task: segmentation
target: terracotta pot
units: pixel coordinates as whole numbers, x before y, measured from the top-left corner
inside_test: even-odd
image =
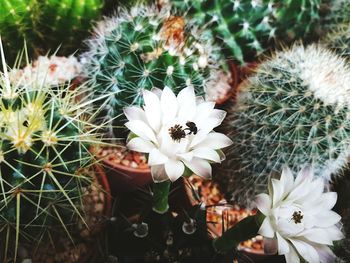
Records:
[[[153,182],[150,169],[142,169],[134,168],[115,163],[106,159],[105,158],[102,162],[105,171],[111,188],[112,195],[114,196],[120,193],[132,191],[137,188],[145,186]]]
[[[236,63],[232,61],[229,61],[228,64],[229,64],[229,68],[231,75],[231,84],[230,82],[231,89],[224,97],[216,101],[217,106],[218,105],[222,105],[223,104],[232,98],[234,98],[236,93],[236,88],[238,85],[240,81],[240,77],[238,67]]]
[[[239,70],[240,74],[239,73],[241,82],[242,81],[250,75],[252,74],[259,64],[256,62],[247,62],[245,65],[241,66]]]
[[[99,164],[95,164],[94,168],[97,174],[98,181],[102,188],[105,192],[105,200],[104,213],[107,217],[111,216],[112,211],[112,198],[110,185],[108,179],[104,170]]]

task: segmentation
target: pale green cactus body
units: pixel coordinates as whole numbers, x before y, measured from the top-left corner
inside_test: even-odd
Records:
[[[38,53],[46,54],[49,50],[55,51],[60,46],[59,54],[69,54],[76,51],[81,45],[82,40],[86,37],[89,31],[92,26],[93,20],[98,19],[101,15],[103,4],[103,0],[90,0],[86,1],[74,0],[5,0],[0,2],[0,34],[3,40],[7,56],[13,61],[19,50],[22,50],[25,40],[31,56]]]
[[[255,56],[261,53],[266,49],[268,44],[272,44],[274,40],[278,42],[290,42],[296,39],[303,38],[313,31],[319,17],[320,0],[301,1],[291,0],[284,1],[270,0],[171,0],[172,5],[182,13],[185,13],[194,19],[199,26],[208,28],[219,42],[222,43],[227,55],[241,62],[254,59]]]
[[[177,93],[186,86],[193,86],[197,94],[204,95],[208,81],[217,75],[218,62],[219,56],[217,47],[207,40],[205,35],[196,32],[195,28],[186,25],[186,21],[181,17],[175,17],[166,12],[160,12],[154,7],[147,7],[139,5],[129,10],[120,9],[117,16],[106,19],[98,24],[95,30],[94,35],[88,42],[89,50],[81,56],[86,76],[96,97],[102,94],[110,94],[109,98],[104,104],[104,113],[100,118],[112,120],[115,127],[123,126],[126,119],[123,115],[123,108],[132,105],[143,106],[142,91],[157,88],[163,89],[166,85]]]
[[[269,176],[279,172],[282,166],[287,165],[295,172],[305,165],[313,165],[316,175],[326,179],[330,179],[331,174],[339,172],[347,164],[350,142],[350,88],[348,84],[350,80],[350,69],[345,60],[325,49],[315,46],[306,47],[296,46],[290,50],[276,53],[272,58],[263,63],[256,69],[256,73],[246,80],[240,87],[236,105],[232,106],[226,119],[223,129],[230,134],[234,144],[227,153],[227,158],[222,167],[218,167],[217,179],[227,184],[228,192],[245,204],[265,187]]]
[[[0,76],[0,91],[1,95],[0,108],[0,236],[5,238],[0,238],[0,262],[9,254],[13,254],[15,263],[19,244],[41,242],[45,242],[58,233],[64,233],[70,236],[71,226],[80,219],[84,223],[83,215],[84,211],[82,204],[83,188],[90,185],[90,178],[81,171],[90,167],[94,164],[94,159],[89,150],[89,144],[98,143],[98,137],[95,126],[91,124],[90,119],[92,115],[91,102],[84,100],[77,104],[77,100],[82,92],[84,86],[71,90],[69,86],[61,85],[51,86],[43,79],[34,74],[29,80],[28,75],[15,81],[11,80],[5,66]]]

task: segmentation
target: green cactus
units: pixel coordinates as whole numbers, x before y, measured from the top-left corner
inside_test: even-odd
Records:
[[[41,53],[46,54],[48,50],[54,51],[61,45],[59,54],[69,54],[76,51],[81,45],[82,40],[87,36],[88,32],[92,25],[92,21],[99,18],[102,8],[102,0],[91,0],[87,1],[73,0],[5,0],[0,2],[0,34],[3,40],[6,54],[11,55],[10,59],[13,61],[19,50],[23,48],[24,39],[26,40],[30,55],[34,56],[34,54]]]
[[[199,26],[208,28],[216,38],[225,48],[227,56],[231,57],[241,62],[254,59],[254,57],[264,51],[272,38],[279,42],[290,42],[296,39],[305,37],[307,34],[311,33],[319,18],[319,10],[320,0],[311,0],[307,1],[293,0],[278,1],[276,0],[178,0],[171,0],[172,5],[181,12],[185,12],[196,21]]]
[[[350,2],[345,0],[337,1],[331,1],[331,11],[326,18],[326,22],[325,26],[329,31],[322,40],[322,43],[328,47],[334,50],[339,54],[347,58],[350,58],[350,15],[349,17],[350,11]]]
[[[346,23],[337,24],[327,35],[326,35],[322,41],[326,46],[333,50],[340,55],[344,56],[345,58],[350,59],[350,21]]]
[[[8,58],[8,61],[14,62],[19,50],[23,48],[25,39],[28,43],[28,47],[31,54],[33,52],[31,44],[34,40],[34,34],[30,32],[34,32],[34,24],[35,18],[38,14],[38,5],[37,0],[25,1],[27,0],[5,0],[0,2],[0,36],[4,45],[4,48]]]
[[[349,154],[350,138],[349,92],[350,68],[344,59],[321,47],[312,45],[306,48],[302,46],[295,46],[290,50],[276,53],[273,57],[260,65],[256,70],[256,74],[247,79],[240,87],[237,97],[237,104],[230,108],[226,119],[223,128],[229,134],[234,143],[227,153],[227,158],[223,165],[217,168],[216,178],[226,188],[227,192],[244,204],[252,200],[256,193],[264,191],[268,177],[279,171],[283,165],[287,165],[295,172],[308,163],[313,166],[317,175],[326,179],[330,179],[331,174],[338,172],[342,167],[347,165],[347,158]]]
[[[89,49],[82,57],[82,62],[86,77],[96,96],[103,94],[110,94],[110,98],[103,104],[104,112],[100,117],[105,120],[114,120],[113,127],[123,126],[126,119],[123,115],[123,107],[133,105],[143,105],[142,93],[144,89],[171,87],[176,93],[186,86],[193,85],[197,94],[203,94],[206,88],[206,84],[211,78],[215,78],[219,60],[218,48],[206,39],[206,35],[197,33],[195,28],[187,26],[185,20],[181,17],[170,16],[168,12],[162,12],[153,7],[138,5],[129,10],[121,9],[118,16],[108,18],[99,23],[93,37],[88,41]],[[114,133],[120,136],[118,128]]]
[[[66,86],[49,86],[41,79],[37,79],[34,75],[32,80],[23,79],[13,84],[10,79],[5,66],[0,76],[0,90],[1,94],[0,107],[0,234],[0,262],[10,262],[5,259],[11,254],[15,263],[19,244],[38,242],[45,242],[57,233],[64,232],[69,236],[71,229],[78,220],[83,220],[82,187],[89,186],[91,179],[80,170],[93,166],[94,161],[88,149],[89,144],[98,141],[95,126],[89,125],[91,116],[88,109],[90,102],[82,100],[80,104],[76,103],[84,87],[80,87],[73,90]]]

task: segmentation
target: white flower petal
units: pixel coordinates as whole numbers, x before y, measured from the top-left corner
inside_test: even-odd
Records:
[[[284,167],[282,171],[281,177],[280,180],[282,182],[284,190],[283,198],[290,192],[293,187],[294,183],[294,177],[292,172],[290,168],[286,167]]]
[[[157,144],[158,143],[154,132],[147,124],[139,120],[133,120],[135,121],[130,121],[125,124],[126,127],[135,134],[143,139],[152,141]]]
[[[336,257],[332,251],[329,247],[322,245],[324,246],[315,246],[315,248],[319,255],[320,259],[320,263],[332,263],[336,261]]]
[[[278,243],[278,253],[279,255],[283,255],[289,253],[290,249],[290,246],[288,242],[277,232],[276,231],[276,235]]]
[[[212,169],[210,165],[207,161],[201,159],[195,158],[193,158],[191,162],[184,161],[185,165],[194,173],[199,176],[203,177],[207,179],[211,179],[212,171]]]
[[[139,137],[138,137],[131,139],[127,144],[127,148],[133,151],[141,152],[144,153],[148,153],[152,151],[155,147],[155,145],[151,142],[147,140],[145,140]]]
[[[222,162],[221,161],[220,156],[215,150],[209,148],[205,148],[203,147],[201,148],[195,148],[193,151],[194,157],[195,157],[211,161],[218,163]]]
[[[273,194],[273,206],[274,206],[279,202],[280,202],[283,197],[284,193],[284,187],[283,183],[279,180],[272,178],[271,180],[272,184]]]
[[[143,98],[145,102],[145,104],[144,109],[147,120],[151,128],[156,132],[158,132],[160,128],[161,124],[161,112],[160,101],[157,95],[154,93],[144,89],[143,94]]]
[[[193,87],[188,87],[183,89],[178,93],[177,99],[179,107],[178,116],[179,119],[185,122],[191,120],[192,120],[196,113],[196,104],[195,93]]]
[[[267,218],[265,218],[258,232],[261,235],[268,238],[273,238],[275,236],[275,232],[273,228],[269,219]]]
[[[192,120],[196,123],[197,123],[201,122],[203,119],[207,119],[209,117],[213,110],[215,106],[215,102],[204,102],[197,105],[197,109],[195,118]]]
[[[165,87],[162,93],[161,98],[161,102],[160,100],[161,105],[161,109],[163,114],[162,119],[163,124],[164,124],[174,119],[176,116],[178,109],[177,99],[175,95],[172,90],[168,87]]]
[[[151,174],[154,182],[158,183],[166,181],[170,180],[169,179],[166,173],[164,165],[153,165],[155,166],[151,166]]]
[[[183,175],[185,168],[184,164],[180,161],[172,160],[171,159],[166,163],[165,164],[165,168],[167,175],[172,182],[176,181],[177,179]]]
[[[129,121],[135,120],[139,120],[145,122],[147,122],[146,116],[144,111],[140,108],[135,106],[131,106],[129,107],[125,107],[123,111],[125,115]]]
[[[256,196],[254,201],[256,205],[258,210],[266,216],[269,215],[272,203],[271,204],[271,200],[268,194],[262,193],[263,194],[259,194]]]
[[[333,211],[322,211],[322,212],[317,214],[313,216],[314,224],[315,226],[322,227],[329,227],[336,224],[341,220],[341,216],[335,212]]]
[[[177,157],[181,158],[182,160],[190,162],[194,156],[192,151],[190,152],[179,154],[177,154]]]
[[[286,263],[300,263],[299,255],[298,255],[293,246],[290,245],[289,248],[289,253],[285,254]]]
[[[331,236],[330,234],[329,236],[327,229],[319,228],[310,228],[312,229],[308,229],[299,234],[298,236],[303,237],[308,240],[312,242],[318,243],[320,244],[331,245],[333,244],[333,240]]]
[[[167,156],[162,153],[157,149],[154,148],[149,154],[148,163],[151,166],[155,165],[159,165],[164,164],[169,160]]]
[[[320,262],[319,255],[314,247],[308,243],[301,240],[294,239],[290,239],[290,240],[297,251],[308,263],[318,263]]]
[[[215,150],[224,148],[229,146],[233,143],[231,139],[222,133],[212,132],[208,134],[207,135],[197,146],[198,147],[206,147],[210,148],[215,149]],[[192,141],[191,147],[192,147],[196,146]]]

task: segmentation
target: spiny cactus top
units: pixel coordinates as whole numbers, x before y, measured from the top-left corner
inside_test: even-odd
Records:
[[[278,172],[284,164],[296,171],[306,164],[314,165],[315,174],[329,180],[331,174],[346,166],[350,143],[350,69],[345,60],[325,49],[313,45],[306,48],[302,46],[296,46],[289,50],[277,53],[270,59],[263,63],[257,68],[256,73],[243,83],[240,87],[236,105],[232,106],[224,124],[224,129],[229,133],[234,143],[227,154],[227,159],[219,170],[218,179],[231,182],[229,192],[234,194],[242,200],[247,199],[245,194],[252,194],[256,191],[263,190],[262,186],[267,182],[268,175]]]
[[[299,38],[303,38],[306,34],[310,33],[319,17],[318,13],[321,0],[298,1],[292,0],[279,1],[275,0],[175,0],[171,0],[172,4],[181,12],[185,12],[196,21],[199,26],[208,28],[219,41],[222,42],[228,55],[241,62],[253,59],[255,55],[261,53],[265,48],[270,39],[274,39],[278,41],[291,41]]]
[[[82,101],[77,105],[77,100],[82,91],[83,87],[70,91],[69,87],[59,86],[54,87],[48,86],[44,79],[37,79],[35,74],[31,80],[24,78],[14,84],[10,81],[9,75],[5,66],[0,76],[0,177],[0,237],[8,236],[6,248],[13,251],[17,249],[17,244],[21,242],[42,241],[47,239],[51,231],[67,231],[77,218],[82,218],[82,208],[81,204],[82,188],[90,183],[89,178],[82,173],[80,169],[90,167],[93,163],[93,158],[90,154],[88,148],[90,143],[98,142],[95,126],[89,125],[90,119],[89,101]],[[0,259],[5,254],[0,251]],[[2,246],[5,239],[1,238]]]
[[[218,49],[193,27],[186,25],[186,21],[181,17],[172,16],[166,11],[160,12],[154,7],[147,7],[139,5],[127,10],[121,9],[118,16],[108,18],[98,24],[92,38],[88,41],[89,51],[82,56],[82,61],[86,75],[95,95],[104,94],[110,94],[108,101],[104,102],[104,114],[101,118],[114,119],[114,126],[122,126],[125,122],[125,117],[122,113],[123,107],[143,104],[142,90],[150,90],[154,87],[163,89],[166,85],[176,93],[188,86],[193,86],[197,94],[204,94],[206,87],[206,83],[214,76],[218,76],[214,72],[218,66]]]

